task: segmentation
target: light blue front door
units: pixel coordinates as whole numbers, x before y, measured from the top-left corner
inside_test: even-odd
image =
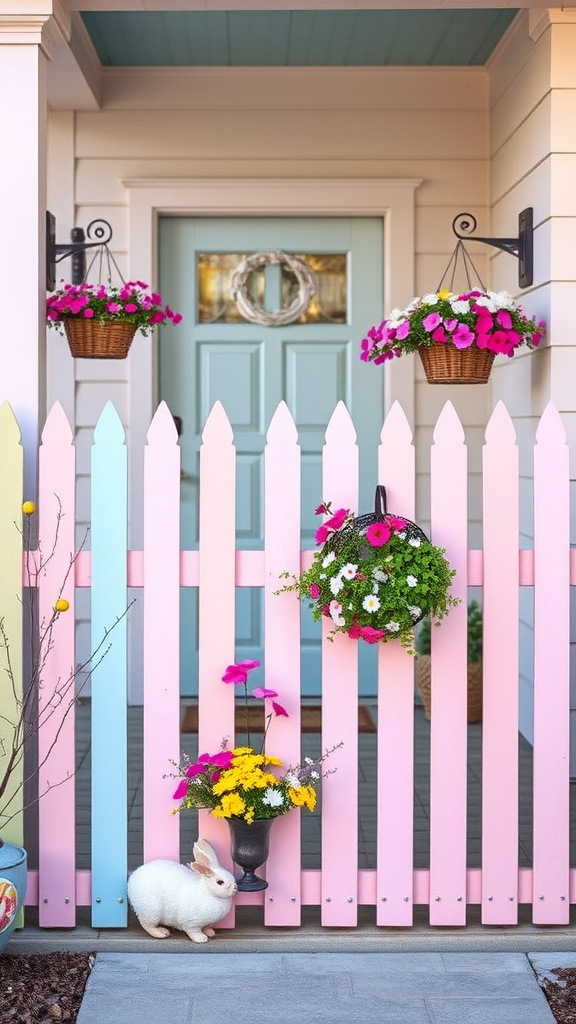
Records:
[[[376,454],[383,417],[383,378],[381,370],[359,360],[359,343],[368,327],[381,319],[383,307],[383,224],[379,218],[165,218],[160,220],[160,287],[184,318],[177,331],[161,331],[159,345],[159,394],[182,423],[182,542],[185,549],[194,549],[198,542],[198,470],[201,433],[214,402],[221,401],[231,422],[237,450],[237,540],[239,548],[256,549],[263,547],[262,485],[264,437],[279,402],[285,400],[297,425],[302,453],[302,547],[314,548],[315,508],[325,498],[321,484],[321,455],[326,427],[338,401],[343,401],[352,415],[361,452],[361,498],[359,512],[372,511],[376,478]],[[280,327],[247,322],[222,322],[218,309],[199,312],[198,262],[214,260],[214,254],[252,254],[273,250],[294,254],[345,254],[346,282],[343,322],[295,323]],[[263,660],[262,593],[244,588],[238,588],[236,657]],[[196,594],[182,594],[182,693],[195,694],[197,685]],[[319,624],[311,623],[309,610],[303,607],[303,694],[314,695],[320,692]],[[281,308],[280,268],[266,268],[260,304],[269,311]],[[373,650],[363,651],[361,667],[361,693],[374,692]]]

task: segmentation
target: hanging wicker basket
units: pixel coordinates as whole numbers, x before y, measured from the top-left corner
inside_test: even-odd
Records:
[[[479,349],[475,346],[463,349],[458,349],[452,344],[448,342],[437,342],[428,347],[420,347],[418,351],[428,382],[434,384],[484,384],[488,382],[495,354],[487,349]]]
[[[469,662],[467,668],[467,720],[469,724],[481,722],[483,706],[483,673],[482,662]],[[418,655],[416,659],[416,685],[423,703],[426,720],[431,720],[431,655]]]
[[[64,325],[71,353],[76,358],[119,359],[126,358],[135,333],[137,329],[137,325],[127,322],[113,322],[99,323],[89,319],[69,318],[64,321]]]

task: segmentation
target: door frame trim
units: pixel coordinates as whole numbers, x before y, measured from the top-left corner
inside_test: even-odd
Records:
[[[197,217],[206,216],[249,217],[253,216],[378,217],[383,219],[384,273],[384,292],[386,309],[405,303],[407,296],[415,294],[415,194],[423,179],[417,178],[304,179],[300,178],[218,179],[127,178],[121,181],[128,194],[128,234],[129,276],[137,272],[138,278],[156,283],[158,267],[158,218],[163,215]],[[145,444],[157,397],[157,343],[153,336],[141,337],[129,352],[128,419],[132,452],[140,452]],[[400,401],[410,422],[414,422],[414,360],[400,360],[385,364],[386,412],[395,401]],[[140,494],[143,483],[143,459],[130,458],[130,494]],[[131,509],[131,544],[141,544],[144,528],[135,509]]]

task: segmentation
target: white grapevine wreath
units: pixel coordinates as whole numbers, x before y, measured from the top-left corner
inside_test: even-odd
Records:
[[[283,326],[295,322],[307,309],[316,291],[316,280],[313,272],[302,258],[277,250],[260,252],[248,257],[239,263],[230,280],[230,295],[242,316],[250,322],[266,326]],[[268,311],[255,304],[248,295],[246,287],[249,278],[253,271],[262,266],[271,266],[285,263],[295,276],[299,287],[299,292],[290,306],[284,310]]]

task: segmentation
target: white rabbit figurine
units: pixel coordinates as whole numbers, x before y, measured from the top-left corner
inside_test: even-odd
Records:
[[[137,868],[128,879],[127,893],[131,905],[143,929],[154,938],[167,938],[170,934],[168,926],[184,931],[193,942],[202,943],[215,935],[214,929],[208,926],[221,920],[229,911],[233,897],[237,890],[236,881],[232,874],[219,865],[215,852],[207,841],[199,838],[193,846],[194,863],[187,865],[173,861],[159,859],[151,861]]]

